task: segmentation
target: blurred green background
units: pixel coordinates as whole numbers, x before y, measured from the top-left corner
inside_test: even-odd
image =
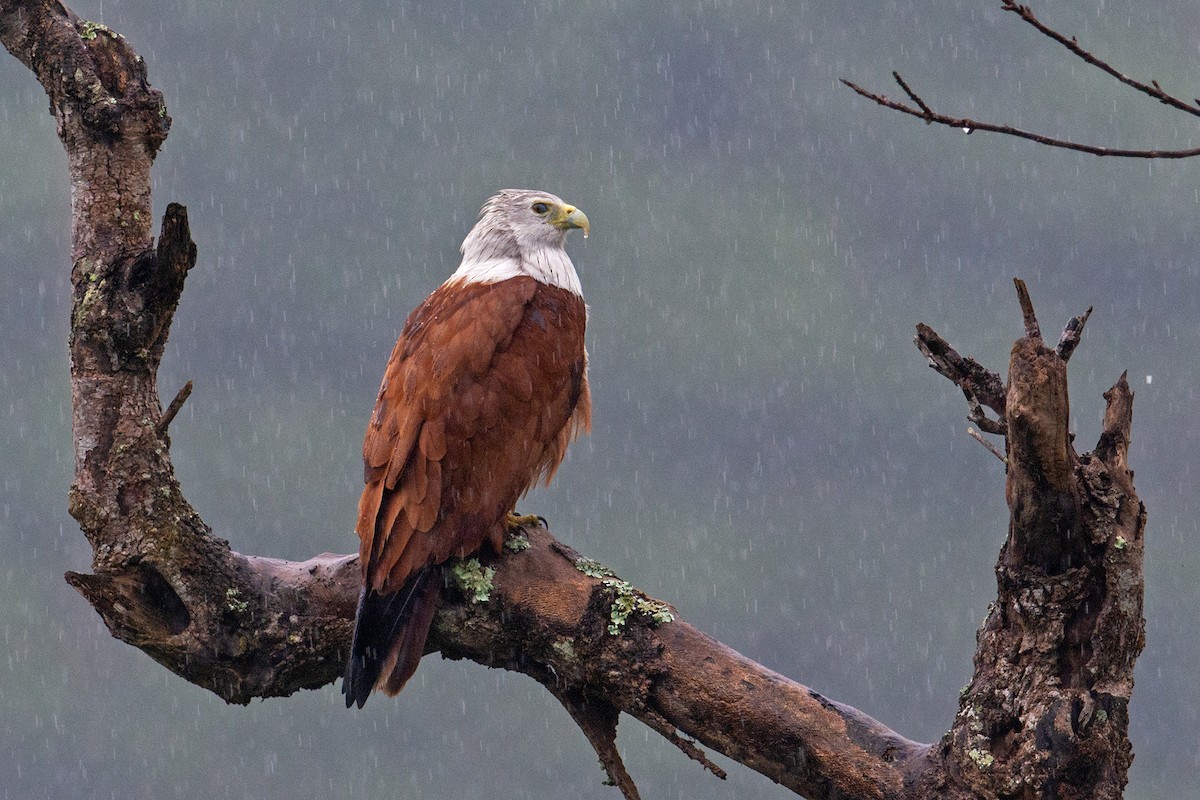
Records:
[[[942,110],[1116,146],[1197,147],[1197,121],[1159,106],[1076,61],[990,0],[829,3],[462,0],[458,3],[87,0],[74,9],[123,33],[145,59],[175,123],[155,167],[155,206],[186,204],[201,257],[187,284],[161,377],[166,398],[190,378],[196,391],[171,429],[183,489],[208,522],[239,551],[293,558],[353,550],[361,436],[390,347],[409,310],[457,266],[457,248],[485,198],[501,187],[547,188],[588,211],[594,235],[569,242],[589,302],[595,432],[574,446],[555,486],[522,504],[549,518],[556,534],[743,653],[926,742],[949,727],[994,582],[992,567],[1006,527],[1001,465],[968,437],[961,394],[926,367],[910,338],[921,320],[997,370],[1021,327],[1010,279],[1025,277],[1047,332],[1092,304],[1096,309],[1070,370],[1080,450],[1095,443],[1106,389],[1125,368],[1137,393],[1132,461],[1147,509],[1147,648],[1139,663],[1131,719],[1136,756],[1128,798],[1200,796],[1196,468],[1200,162],[1111,161],[978,133],[970,137],[876,108],[837,83],[845,77],[897,97],[893,68]],[[335,687],[245,707],[228,707],[114,640],[61,574],[89,568],[90,552],[65,508],[72,461],[66,346],[69,293],[69,185],[43,89],[13,57],[0,58],[0,639],[0,795],[5,798],[614,797],[584,738],[545,691],[524,677],[429,657],[404,695],[346,712]],[[1099,3],[1035,6],[1035,11],[1125,69],[1190,99],[1200,83],[1200,7],[1189,0]],[[740,766],[720,783],[631,720],[618,739],[646,798],[782,798],[790,793]]]

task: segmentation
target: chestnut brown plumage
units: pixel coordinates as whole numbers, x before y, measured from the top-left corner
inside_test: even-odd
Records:
[[[348,706],[362,706],[374,687],[395,695],[411,677],[421,657],[441,586],[441,566],[450,559],[469,556],[486,546],[501,551],[508,517],[518,499],[540,480],[549,483],[571,440],[591,426],[584,337],[587,312],[572,262],[563,248],[567,230],[590,227],[584,213],[545,191],[506,190],[489,199],[463,245],[461,267],[410,314],[389,359],[363,447],[365,482],[357,522],[363,578],[351,651],[342,688]]]

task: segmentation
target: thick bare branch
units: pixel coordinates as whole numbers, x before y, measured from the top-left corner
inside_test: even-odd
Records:
[[[613,634],[614,575],[583,559],[540,528],[526,532],[527,547],[488,564],[496,568],[487,601],[477,602],[454,586],[444,588],[427,651],[529,674],[553,692],[573,713],[587,717],[585,731],[600,753],[616,753],[605,748],[605,707],[635,716],[676,743],[675,730],[700,741],[808,797],[882,798],[898,796],[907,773],[926,756],[927,746],[909,741],[857,710],[835,702],[748,659],[679,620],[658,624],[648,616],[633,615]],[[236,704],[322,686],[341,676],[359,584],[358,557],[324,554],[304,563],[230,554],[222,571],[207,576],[216,586],[205,594],[222,594],[220,614],[210,616],[207,629],[198,628],[193,610],[161,576],[143,567],[91,576],[71,574],[68,579],[95,605],[114,635],[142,649],[176,673]],[[619,760],[604,762],[614,781],[621,785]],[[722,773],[697,751],[688,753],[717,774]]]
[[[671,668],[653,685],[653,705],[679,729],[808,798],[843,797],[902,797],[908,777],[924,768],[928,748],[905,739],[856,709],[828,700],[816,692],[764,668],[688,626],[670,624],[658,631],[664,646],[663,661]],[[727,680],[731,669],[739,678],[734,684]],[[755,734],[746,736],[751,726]]]
[[[1010,361],[1008,401],[1008,468],[1006,493],[1012,515],[1008,557],[1024,563],[1032,563],[1051,574],[1057,574],[1078,562],[1075,551],[1080,529],[1080,502],[1074,474],[1075,456],[1069,433],[1069,404],[1065,363],[1038,339],[1026,336],[1014,344]]]

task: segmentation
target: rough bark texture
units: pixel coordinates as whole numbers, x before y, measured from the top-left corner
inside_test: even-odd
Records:
[[[1070,435],[1066,364],[1087,314],[1068,322],[1059,348],[1049,349],[1042,340],[1023,284],[1018,282],[1028,333],[1012,347],[1005,407],[1008,465],[1006,494],[1011,513],[1009,534],[996,567],[998,595],[979,634],[973,680],[963,693],[955,723],[933,756],[940,764],[921,781],[922,789],[949,798],[1121,798],[1133,754],[1127,735],[1134,662],[1144,646],[1142,561],[1146,511],[1137,496],[1127,462],[1133,395],[1123,374],[1107,393],[1103,432],[1094,452],[1076,456]]]
[[[997,568],[998,598],[979,637],[974,675],[949,734],[935,746],[913,743],[867,716],[758,665],[674,617],[673,612],[554,540],[545,529],[531,530],[487,570],[469,564],[474,580],[444,587],[428,650],[530,674],[560,699],[595,747],[613,783],[630,799],[638,794],[613,745],[620,711],[637,717],[720,777],[688,735],[809,798],[1118,798],[1132,756],[1126,734],[1133,665],[1143,643],[1141,560],[1145,516],[1126,463],[1132,395],[1123,379],[1109,392],[1103,437],[1094,452],[1077,457],[1069,438],[1065,364],[1082,328],[1081,319],[1055,352],[1042,343],[1025,296],[1027,335],[1014,346],[1008,382],[958,353],[924,325],[917,339],[935,367],[965,390],[975,418],[986,405],[1002,416],[989,429],[1008,432],[1010,531]],[[324,554],[300,563],[237,554],[211,531],[182,496],[171,465],[167,427],[180,399],[164,417],[156,390],[157,370],[174,310],[196,256],[183,207],[169,205],[156,246],[150,231],[149,168],[170,124],[160,95],[147,84],[144,64],[118,34],[79,19],[57,2],[0,0],[0,39],[45,85],[69,157],[73,204],[73,303],[71,345],[75,471],[69,506],[93,548],[93,574],[68,573],[67,580],[91,602],[116,637],[142,650],[172,671],[236,704],[329,684],[340,674],[351,632],[359,577],[357,557]]]

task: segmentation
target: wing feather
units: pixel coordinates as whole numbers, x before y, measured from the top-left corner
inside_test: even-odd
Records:
[[[403,484],[396,493],[404,497],[406,508],[413,509],[420,507],[428,498],[428,476],[429,462],[420,451],[415,450],[409,454],[408,465],[404,473],[404,480]],[[411,515],[409,519],[416,519]]]
[[[527,405],[533,398],[533,379],[530,373],[530,366],[522,359],[512,352],[507,352],[496,356],[494,370],[496,377],[496,382],[505,389],[518,400]]]
[[[376,536],[377,546],[375,555],[372,561],[373,565],[385,573],[390,568],[387,564],[395,561],[411,539],[414,530],[414,526],[408,516],[405,492],[394,492],[386,495],[375,523],[378,531],[386,531],[386,535]],[[392,554],[388,557],[389,550]]]
[[[411,314],[389,360],[363,447],[365,485],[357,529],[362,541],[364,580],[377,592],[393,591],[404,583],[411,571],[435,560],[436,537],[413,535],[434,528],[446,505],[443,495],[444,461],[448,458],[457,463],[470,456],[476,435],[499,425],[506,409],[497,407],[489,390],[498,360],[511,343],[539,284],[531,278],[517,278],[496,285],[449,283],[438,289]],[[516,369],[506,369],[512,391],[527,393],[529,380]]]
[[[437,460],[432,460],[427,463],[426,477],[428,488],[425,499],[420,506],[420,512],[415,526],[418,531],[425,532],[431,531],[437,519],[442,503],[442,463]]]
[[[423,426],[420,436],[420,453],[427,459],[434,462],[440,461],[446,454],[445,417],[438,417],[430,420]]]

